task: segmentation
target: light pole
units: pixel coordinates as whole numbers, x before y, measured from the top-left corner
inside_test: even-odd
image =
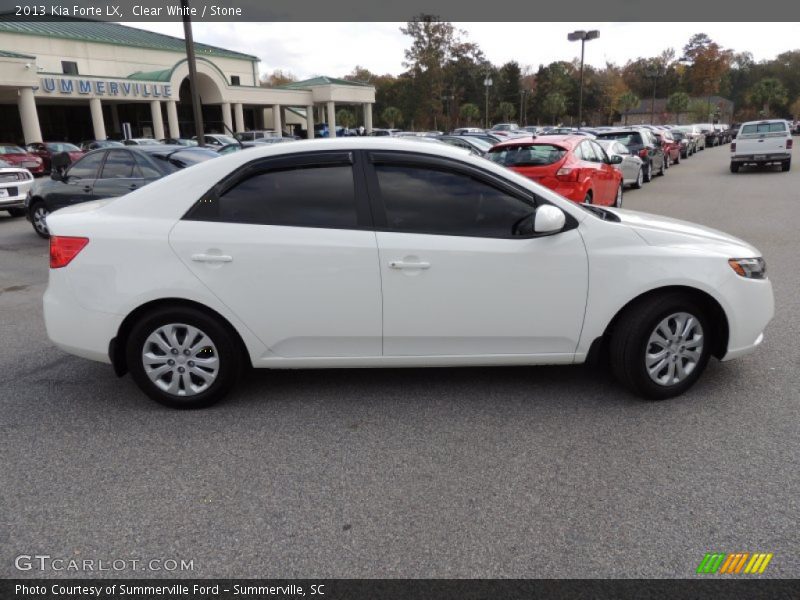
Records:
[[[657,82],[658,77],[660,77],[662,73],[660,68],[658,64],[654,64],[645,70],[645,76],[653,79],[653,92],[651,102],[651,124],[655,124],[655,102]]]
[[[568,41],[581,41],[581,52],[580,75],[579,100],[578,124],[579,128],[582,127],[582,112],[583,94],[584,72],[584,52],[585,42],[598,38],[599,38],[599,30],[583,31],[585,30],[577,30],[568,34]]]
[[[489,115],[488,111],[489,101],[489,89],[493,84],[491,76],[487,73],[483,83],[485,87],[485,128],[488,129],[489,127]]]
[[[523,89],[520,90],[520,106],[519,119],[521,127],[526,125],[525,120],[526,115],[524,110],[525,104],[525,97],[527,90]]]
[[[445,102],[446,120],[448,131],[452,129],[451,124],[451,116],[450,103],[455,98],[453,94],[446,94],[442,96],[442,100]]]

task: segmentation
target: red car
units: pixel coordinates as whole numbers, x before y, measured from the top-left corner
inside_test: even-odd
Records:
[[[610,159],[600,145],[585,136],[573,135],[555,135],[551,136],[517,138],[499,143],[491,148],[488,157],[495,162],[506,166],[520,174],[531,179],[576,202],[610,206],[621,206],[623,184],[621,171],[613,167],[622,157]]]
[[[681,157],[681,146],[680,141],[675,139],[668,131],[653,131],[656,138],[661,144],[664,154],[667,159],[665,163],[667,167],[672,164],[679,164]]]
[[[37,156],[30,154],[20,147],[14,144],[0,143],[0,160],[3,160],[15,167],[27,168],[33,174],[41,174],[45,171],[42,159]]]
[[[64,142],[46,142],[42,143],[34,143],[26,145],[26,150],[30,153],[42,159],[43,163],[44,172],[49,172],[51,168],[52,155],[64,152],[68,153],[70,158],[70,162],[74,162],[83,156],[84,152],[78,147],[72,144]]]

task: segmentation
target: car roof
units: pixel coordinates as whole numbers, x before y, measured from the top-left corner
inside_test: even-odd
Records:
[[[586,136],[565,134],[558,134],[560,135],[532,136],[516,137],[499,143],[493,146],[493,150],[499,148],[510,146],[517,146],[523,144],[558,144],[572,149],[581,142],[590,139]]]

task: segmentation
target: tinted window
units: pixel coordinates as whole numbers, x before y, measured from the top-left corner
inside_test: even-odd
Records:
[[[595,154],[594,150],[589,142],[584,142],[580,144],[580,153],[584,160],[592,162],[596,162],[599,160]]]
[[[405,232],[484,237],[511,237],[518,222],[533,212],[533,204],[520,200],[482,182],[463,174],[426,168],[388,165],[376,165],[376,170],[381,197],[386,211],[387,225],[390,230]]]
[[[598,162],[608,162],[608,158],[604,149],[600,145],[595,142],[588,142],[593,150],[595,155]]]
[[[218,198],[198,203],[190,215],[192,219],[254,224],[342,229],[352,229],[358,227],[358,223],[352,167],[348,165],[331,165],[268,171],[257,174],[237,184]]]
[[[138,153],[134,153],[136,163],[142,176],[147,179],[158,178],[162,177],[163,173],[150,163],[146,157]],[[171,172],[178,169],[176,168],[173,169],[166,172]]]
[[[129,178],[134,177],[133,173],[135,165],[133,157],[129,152],[121,150],[112,150],[108,152],[107,158],[103,166],[101,179]]]
[[[505,146],[493,149],[489,154],[489,158],[495,162],[507,166],[539,166],[552,164],[562,159],[566,153],[565,149],[555,145],[549,144],[539,144],[531,145],[523,145]]]
[[[597,138],[611,140],[616,140],[626,146],[637,145],[642,146],[643,142],[640,134],[636,132],[615,132],[613,133],[600,133]]]
[[[786,132],[786,123],[782,122],[774,122],[772,123],[763,123],[743,125],[741,132],[744,134],[763,133]]]
[[[81,150],[76,146],[69,143],[47,143],[46,146],[47,149],[52,152],[74,152]]]
[[[97,152],[85,156],[75,162],[68,172],[68,176],[83,179],[95,179],[103,157],[105,153],[103,152]]]

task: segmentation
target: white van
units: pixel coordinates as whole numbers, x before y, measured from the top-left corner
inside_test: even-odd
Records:
[[[763,165],[777,163],[781,164],[782,171],[789,171],[791,166],[791,153],[793,142],[789,125],[785,120],[776,119],[742,123],[736,138],[731,144],[731,159],[730,168],[731,172],[736,173],[742,165],[749,164]]]

